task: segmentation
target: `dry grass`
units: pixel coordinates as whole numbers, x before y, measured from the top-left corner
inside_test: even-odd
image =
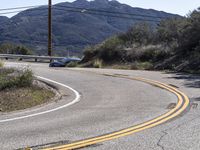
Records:
[[[96,68],[102,68],[102,63],[103,65],[102,60],[98,59],[97,59],[94,61],[93,67]]]
[[[33,84],[33,81],[34,77],[32,71],[28,69],[20,70],[10,68],[6,68],[2,67],[4,68],[0,68],[0,112],[8,112],[12,111],[21,110],[39,105],[40,105],[49,101],[55,96],[55,93],[50,90],[44,89],[46,88],[41,88]]]
[[[32,86],[33,87],[19,88],[15,89],[17,88],[6,89],[2,91],[0,91],[0,112],[9,112],[18,110],[22,110],[28,108],[29,108],[46,103],[52,99],[55,95],[53,92],[46,89],[43,89],[38,87]]]

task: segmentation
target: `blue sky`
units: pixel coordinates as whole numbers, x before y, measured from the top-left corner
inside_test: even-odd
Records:
[[[168,12],[177,14],[184,15],[188,14],[188,12],[200,7],[200,0],[118,0],[119,2],[131,5],[131,6],[136,7],[147,8],[147,9],[151,8],[153,9],[160,10]],[[47,4],[48,0],[1,0],[0,7],[0,9],[14,7],[28,6],[35,5],[40,5]],[[67,2],[72,2],[75,0],[52,0],[54,4],[56,3],[69,1]],[[9,15],[9,17],[10,17],[15,14],[11,14],[13,15]]]

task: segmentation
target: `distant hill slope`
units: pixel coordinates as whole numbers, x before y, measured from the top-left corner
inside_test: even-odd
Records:
[[[111,1],[107,0],[95,0],[89,2],[85,0],[78,0],[71,3],[66,2],[57,4],[53,6],[53,37],[54,49],[56,49],[55,53],[61,55],[66,55],[66,49],[75,50],[81,50],[86,46],[91,44],[95,44],[100,42],[114,34],[126,31],[126,30],[139,20],[135,19],[129,19],[106,16],[99,15],[98,16],[99,12],[92,12],[98,14],[89,14],[84,12],[80,13],[65,10],[70,10],[69,6],[70,7],[79,7],[83,8],[110,11],[127,13],[140,15],[140,17],[136,16],[134,17],[136,18],[147,20],[151,19],[159,21],[159,18],[148,18],[142,15],[147,15],[166,18],[178,16],[171,14],[165,12],[148,9],[144,9],[132,7],[118,2],[114,0]],[[0,17],[0,42],[11,41],[16,43],[20,43],[28,45],[35,49],[35,53],[42,54],[46,54],[47,32],[47,6],[31,9],[24,11],[9,19],[5,17]],[[126,16],[124,17],[132,17],[134,16]],[[155,24],[155,21],[150,23]]]

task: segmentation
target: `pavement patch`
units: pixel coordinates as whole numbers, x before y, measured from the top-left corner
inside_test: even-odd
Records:
[[[174,109],[176,107],[176,103],[170,103],[167,107],[167,109]]]
[[[179,87],[173,84],[169,84],[167,85],[171,86],[175,88],[179,88]]]
[[[192,103],[191,106],[192,109],[197,109],[198,105],[198,103]]]

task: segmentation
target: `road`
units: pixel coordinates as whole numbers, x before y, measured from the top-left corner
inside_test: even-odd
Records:
[[[35,146],[35,149],[41,148],[40,145],[46,145],[50,146],[61,145],[97,136],[115,132],[150,120],[170,111],[168,107],[177,103],[177,96],[168,91],[146,83],[139,81],[109,76],[105,74],[122,75],[128,77],[141,77],[158,81],[172,85],[185,93],[190,97],[191,105],[184,113],[161,125],[135,133],[130,135],[100,143],[84,148],[85,149],[109,149],[113,150],[120,149],[126,149],[135,150],[142,149],[147,150],[151,149],[160,150],[189,150],[187,149],[195,150],[200,148],[200,117],[199,119],[200,110],[198,106],[200,99],[199,93],[200,81],[199,77],[182,74],[171,74],[159,72],[119,70],[103,69],[72,69],[62,68],[56,69],[48,68],[47,64],[33,64],[29,63],[35,74],[58,82],[63,84],[69,86],[79,92],[81,96],[80,101],[69,106],[55,111],[31,117],[31,114],[38,114],[41,112],[47,112],[72,102],[76,97],[74,92],[59,85],[57,85],[64,95],[62,100],[43,106],[33,108],[28,110],[15,112],[7,114],[0,114],[0,149],[5,150],[9,150]],[[14,120],[11,118],[19,118],[22,116],[30,116],[30,117]],[[25,64],[19,62],[18,66],[24,66]],[[10,62],[9,65],[17,65]],[[8,120],[3,122],[2,120]]]

